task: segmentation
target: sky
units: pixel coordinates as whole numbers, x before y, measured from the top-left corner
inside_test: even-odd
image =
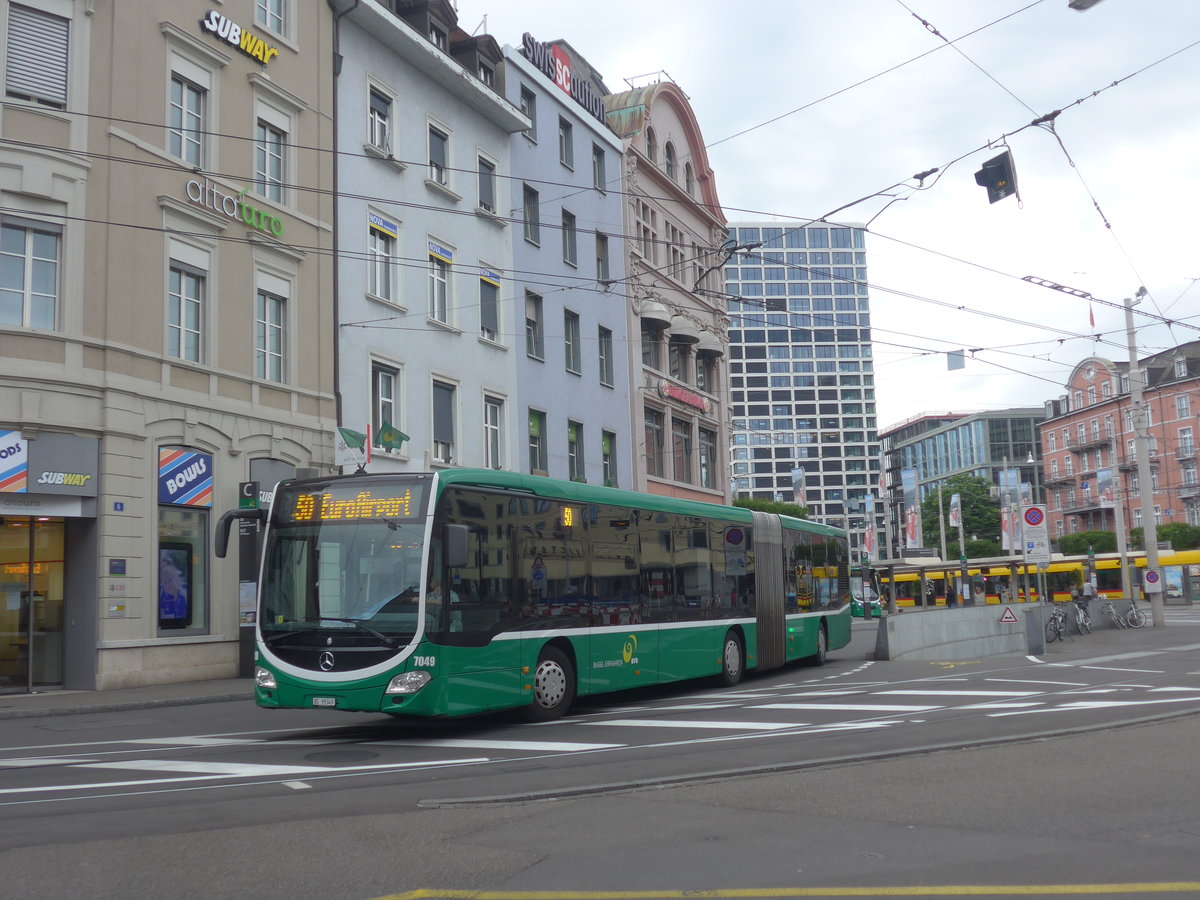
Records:
[[[1091,355],[1128,362],[1124,301],[1144,285],[1148,293],[1135,310],[1136,343],[1141,356],[1200,338],[1200,229],[1196,224],[1200,193],[1200,0],[1103,0],[1086,12],[1073,11],[1066,0],[767,0],[741,4],[703,0],[616,0],[570,4],[555,0],[457,0],[460,27],[517,47],[525,30],[541,41],[564,38],[598,70],[612,92],[669,77],[688,95],[703,134],[727,220],[777,219],[801,223],[816,218],[866,225],[878,421],[881,430],[920,414],[1035,407],[1062,395],[1072,367]],[[1014,157],[1019,195],[990,204],[973,173],[1006,148]],[[1028,275],[1090,294],[1095,301],[1021,280]],[[950,371],[947,352],[965,350],[966,366]],[[1052,129],[1032,122],[1057,111]],[[913,175],[937,168],[920,182]]]

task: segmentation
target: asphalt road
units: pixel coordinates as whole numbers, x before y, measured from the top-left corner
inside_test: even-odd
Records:
[[[1004,888],[1008,895],[1062,895],[1064,885],[1086,897],[1109,885],[1133,885],[1120,896],[1200,895],[1200,809],[1192,759],[1200,734],[1200,623],[1181,621],[1166,629],[1094,635],[1049,648],[1045,657],[900,664],[869,661],[872,626],[856,622],[854,642],[822,668],[791,668],[748,678],[733,691],[699,683],[593,700],[559,722],[530,727],[503,715],[446,723],[403,723],[381,717],[258,710],[247,702],[8,720],[0,734],[0,881],[4,898],[485,896],[503,890],[509,898],[542,897],[822,896],[835,889],[863,888],[862,896],[926,895],[940,886]]]

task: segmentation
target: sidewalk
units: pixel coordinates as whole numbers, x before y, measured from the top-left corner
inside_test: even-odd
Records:
[[[249,678],[231,678],[205,681],[174,683],[105,691],[50,690],[29,694],[0,694],[0,720],[6,719],[108,712],[122,710],[232,701],[253,702],[253,681]]]

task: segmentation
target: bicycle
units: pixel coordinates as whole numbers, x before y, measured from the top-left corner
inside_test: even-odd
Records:
[[[1130,607],[1125,616],[1125,620],[1128,626],[1132,628],[1142,628],[1146,623],[1147,619],[1146,615],[1137,605],[1136,598],[1130,597]]]
[[[1106,599],[1100,608],[1100,613],[1108,618],[1112,625],[1118,629],[1124,629],[1130,627],[1123,617],[1117,612],[1111,600]]]
[[[1061,608],[1066,604],[1056,602],[1052,602],[1052,608],[1046,623],[1045,630],[1047,643],[1051,643],[1056,640],[1061,640],[1065,633],[1066,612]]]
[[[1077,629],[1081,635],[1090,633],[1091,620],[1087,608],[1087,601],[1075,601],[1075,618]]]

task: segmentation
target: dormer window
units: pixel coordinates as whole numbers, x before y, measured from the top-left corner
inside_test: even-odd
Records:
[[[1181,356],[1174,359],[1174,377],[1179,378],[1183,378],[1187,376],[1187,359]]]
[[[495,69],[486,63],[480,60],[478,76],[480,81],[485,85],[491,88],[495,88]]]
[[[439,49],[445,52],[448,48],[448,31],[435,21],[431,20],[429,24],[429,39],[432,44]]]

